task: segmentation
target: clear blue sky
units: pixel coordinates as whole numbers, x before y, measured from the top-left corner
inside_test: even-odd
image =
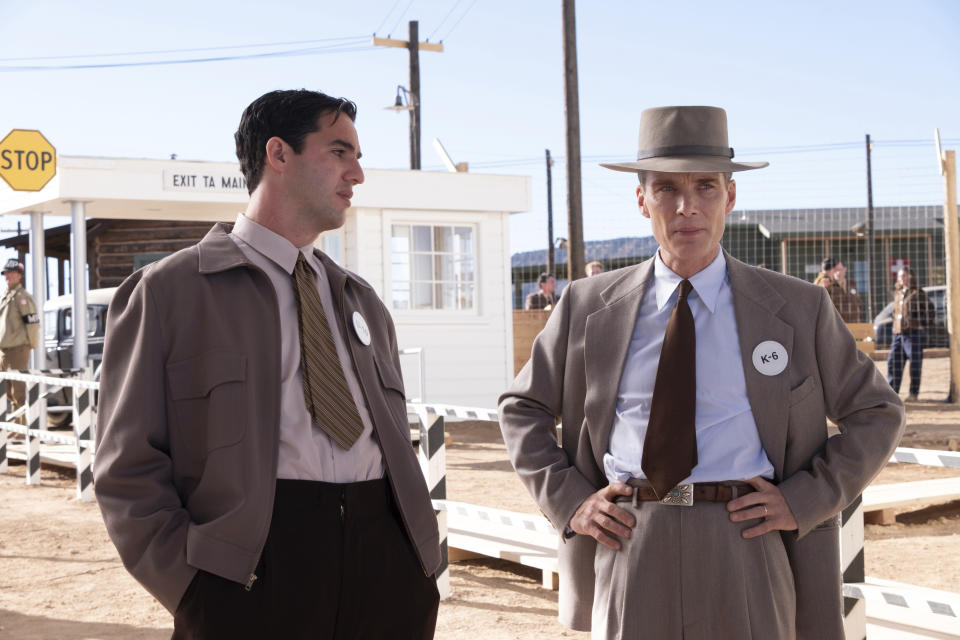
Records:
[[[443,170],[431,142],[437,136],[456,161],[469,161],[472,171],[531,175],[534,195],[532,212],[514,215],[511,228],[513,251],[541,248],[546,242],[545,148],[559,159],[554,168],[555,236],[566,236],[564,115],[560,1],[452,0],[356,0],[352,2],[165,1],[161,2],[1,0],[0,9],[0,135],[12,128],[39,128],[62,154],[212,160],[234,160],[232,137],[242,109],[259,94],[277,88],[308,87],[352,98],[359,104],[358,128],[367,168],[408,167],[408,116],[381,109],[393,100],[396,84],[408,85],[408,59],[405,50],[370,46],[371,34],[406,39],[408,19],[419,19],[421,38],[444,39],[444,53],[421,52],[423,168]],[[875,204],[934,204],[942,201],[943,185],[935,170],[932,133],[937,126],[950,149],[960,145],[960,3],[952,0],[800,2],[686,0],[678,3],[580,0],[577,10],[585,233],[587,239],[650,234],[649,227],[636,212],[632,176],[599,169],[597,162],[634,156],[639,113],[646,107],[673,104],[712,104],[728,109],[731,143],[741,160],[770,160],[771,168],[739,176],[739,209],[806,207],[865,205],[864,134],[874,138]],[[14,71],[17,67],[121,63],[234,56],[305,49],[309,53],[191,64],[103,68]],[[181,50],[148,56],[137,52]]]

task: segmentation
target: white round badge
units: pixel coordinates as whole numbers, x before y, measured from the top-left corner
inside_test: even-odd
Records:
[[[369,346],[371,342],[371,337],[369,329],[365,320],[359,312],[355,311],[352,316],[353,326],[356,334],[361,343],[366,346]]]
[[[768,376],[774,376],[779,374],[785,370],[788,362],[788,356],[785,347],[776,341],[764,341],[757,345],[753,352],[752,357],[753,364],[756,370],[762,374]]]

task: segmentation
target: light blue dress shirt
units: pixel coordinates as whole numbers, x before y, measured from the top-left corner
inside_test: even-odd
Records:
[[[710,265],[689,279],[694,288],[687,300],[694,318],[696,333],[696,423],[698,463],[685,482],[708,482],[746,479],[757,476],[772,478],[775,472],[761,444],[748,398],[732,297],[723,253],[719,251]],[[676,302],[681,278],[663,263],[658,253],[655,259],[653,278],[645,293],[636,322],[618,391],[616,412],[607,452],[604,457],[604,470],[608,480],[623,482],[631,477],[646,478],[640,466],[663,338],[668,321]]]

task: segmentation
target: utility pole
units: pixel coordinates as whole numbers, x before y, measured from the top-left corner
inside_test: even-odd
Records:
[[[546,163],[547,206],[548,214],[548,257],[547,272],[554,276],[555,262],[555,254],[553,224],[552,189],[552,160],[550,150],[545,149]]]
[[[580,137],[578,97],[578,71],[576,47],[575,0],[562,0],[564,82],[565,94],[567,189],[568,197],[568,276],[569,282],[584,276],[584,253],[582,211],[581,169]]]
[[[410,170],[421,170],[421,155],[420,112],[421,108],[420,87],[419,50],[442,52],[443,47],[442,43],[419,42],[418,27],[418,21],[409,21],[409,40],[405,41],[386,38],[373,37],[373,45],[378,46],[386,46],[404,48],[409,51],[409,64],[410,140]]]
[[[867,198],[867,213],[866,232],[868,272],[867,295],[868,321],[872,322],[877,312],[875,303],[880,300],[880,292],[875,289],[876,284],[875,245],[874,215],[872,191],[871,147],[870,135],[866,134]],[[882,282],[886,285],[886,277]]]

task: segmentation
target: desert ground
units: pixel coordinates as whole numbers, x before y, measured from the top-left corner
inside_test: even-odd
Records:
[[[170,615],[146,594],[124,570],[106,534],[96,505],[76,500],[74,478],[44,469],[42,486],[25,486],[23,465],[11,464],[7,474],[0,474],[0,639],[30,640],[168,639],[173,625]],[[452,596],[441,604],[436,638],[453,640],[498,639],[585,638],[589,635],[566,630],[556,621],[557,593],[540,587],[540,572],[497,560],[469,560],[451,565]],[[960,501],[936,505],[922,505],[899,511],[896,524],[866,526],[866,565],[867,575],[960,593]],[[536,514],[536,507],[511,470],[496,423],[485,422],[449,422],[447,430],[454,440],[447,448],[447,484],[449,499]],[[907,427],[902,446],[957,450],[960,439],[960,408],[944,404],[949,378],[949,361],[945,358],[927,358],[919,402],[907,404]],[[960,470],[896,464],[888,465],[875,482],[883,484],[919,479],[960,475]]]

